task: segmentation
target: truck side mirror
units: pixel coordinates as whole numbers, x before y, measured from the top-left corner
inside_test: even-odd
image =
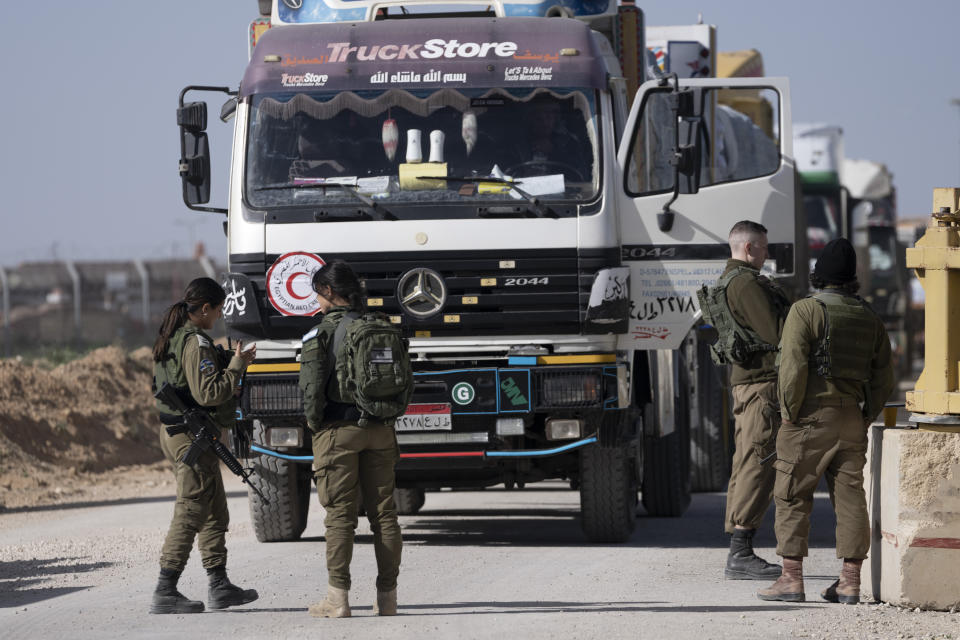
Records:
[[[194,132],[201,132],[206,130],[207,126],[207,106],[205,102],[191,102],[182,106],[177,109],[177,123],[181,128]]]
[[[205,204],[209,202],[211,177],[209,148],[207,134],[203,131],[193,132],[181,127],[182,155],[179,165],[179,173],[181,177],[183,189],[183,199],[189,205]]]
[[[177,109],[177,120],[181,133],[181,157],[179,163],[179,172],[182,181],[184,202],[190,205],[209,203],[211,178],[209,144],[205,131],[207,124],[207,106],[205,102],[192,102],[185,104]]]

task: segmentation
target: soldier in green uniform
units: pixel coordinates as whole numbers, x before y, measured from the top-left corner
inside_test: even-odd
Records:
[[[351,581],[349,570],[361,496],[373,533],[378,575],[376,581],[377,595],[373,610],[379,615],[397,615],[397,581],[401,559],[402,541],[393,494],[395,486],[395,466],[400,456],[392,421],[365,420],[365,427],[358,424],[361,414],[355,405],[343,402],[331,360],[331,342],[346,312],[363,310],[361,284],[347,263],[333,260],[314,273],[313,284],[323,317],[322,322],[304,336],[301,357],[300,387],[303,392],[307,423],[312,432],[313,466],[319,500],[326,511],[325,528],[328,587],[325,599],[309,607],[309,613],[316,617],[349,617],[351,613],[348,598]]]
[[[779,388],[782,422],[777,439],[776,481],[775,486],[777,553],[783,557],[783,572],[772,586],[757,593],[760,599],[799,602],[805,599],[801,562],[808,553],[808,539],[814,491],[821,477],[825,477],[836,515],[836,554],[843,562],[840,578],[820,594],[828,601],[852,604],[859,603],[860,569],[869,549],[870,533],[863,482],[868,426],[880,413],[894,385],[890,340],[879,317],[857,296],[856,255],[848,239],[828,242],[809,279],[816,292],[792,306],[783,329],[779,370]]]
[[[172,521],[161,553],[159,582],[153,595],[150,613],[193,613],[205,610],[202,602],[189,600],[177,590],[177,583],[187,561],[196,537],[204,566],[209,578],[208,603],[212,610],[252,602],[259,597],[255,590],[244,590],[232,584],[226,574],[227,549],[224,542],[229,519],[219,460],[212,451],[203,452],[194,465],[189,466],[180,461],[192,442],[186,432],[170,436],[163,426],[160,431],[161,449],[172,465],[177,485],[177,497]],[[153,349],[155,388],[170,382],[186,404],[207,408],[221,428],[231,428],[235,419],[235,395],[246,367],[256,357],[255,347],[245,351],[238,345],[232,357],[215,347],[207,333],[221,316],[225,293],[217,282],[209,278],[199,278],[189,282],[182,300],[168,308]],[[163,425],[180,424],[179,412],[157,400],[157,408]]]
[[[770,279],[759,274],[768,253],[767,228],[753,221],[741,221],[734,225],[727,237],[732,254],[717,285],[726,287],[726,299],[730,317],[742,330],[747,342],[743,347],[747,357],[732,359],[731,380],[735,423],[733,460],[727,494],[725,531],[732,536],[724,576],[729,579],[768,579],[780,576],[780,566],[766,561],[754,553],[752,539],[772,501],[775,472],[771,465],[762,462],[774,450],[779,414],[777,395],[776,348],[790,302],[788,294]]]

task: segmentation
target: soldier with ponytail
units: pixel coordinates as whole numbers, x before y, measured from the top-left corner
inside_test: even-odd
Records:
[[[153,595],[150,613],[193,613],[205,610],[203,602],[190,600],[177,590],[177,582],[186,564],[195,539],[199,538],[199,551],[209,579],[208,604],[212,610],[248,603],[259,598],[256,590],[235,587],[227,577],[225,536],[229,519],[219,460],[212,451],[205,451],[192,466],[181,461],[192,440],[186,433],[169,434],[164,426],[180,424],[182,418],[177,410],[157,400],[156,406],[163,427],[160,431],[161,449],[172,465],[177,487],[177,497],[172,521],[161,553],[159,582]],[[243,373],[256,356],[255,347],[245,351],[239,342],[234,353],[230,354],[215,346],[208,333],[220,317],[226,294],[217,282],[209,278],[197,278],[189,283],[182,298],[166,310],[153,350],[155,389],[166,383],[172,385],[187,406],[205,408],[222,428],[231,428],[235,420],[236,398]]]

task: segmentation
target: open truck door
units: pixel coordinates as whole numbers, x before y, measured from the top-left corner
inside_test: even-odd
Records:
[[[728,231],[739,220],[750,219],[767,227],[770,257],[764,269],[777,278],[796,274],[799,243],[806,243],[803,226],[797,220],[788,79],[782,78],[733,78],[650,81],[641,86],[632,105],[617,158],[624,179],[618,190],[623,264],[630,267],[630,320],[628,333],[621,338],[621,349],[677,349],[700,314],[695,293],[703,284],[713,284],[722,272],[729,256]]]
[[[701,286],[716,283],[730,255],[726,237],[734,223],[748,218],[767,227],[770,257],[763,269],[774,277],[793,279],[806,273],[806,234],[802,208],[797,207],[788,80],[781,78],[693,79],[678,81],[675,76],[645,83],[638,90],[627,121],[617,157],[623,180],[618,189],[623,266],[630,268],[629,328],[619,341],[620,349],[636,351],[634,373],[645,372],[648,384],[638,379],[637,403],[644,416],[644,503],[649,512],[675,512],[693,490],[721,490],[727,483],[732,434],[723,372],[711,363],[706,342],[690,331],[700,316],[696,293]]]

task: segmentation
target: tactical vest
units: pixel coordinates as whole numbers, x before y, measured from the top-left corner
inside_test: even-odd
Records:
[[[170,338],[165,358],[160,362],[154,362],[153,389],[159,389],[165,383],[171,384],[176,390],[182,401],[189,407],[200,407],[191,394],[182,363],[182,355],[187,340],[198,335],[210,340],[199,328],[186,323],[176,331]],[[236,418],[235,402],[228,402],[216,407],[205,407],[221,427],[231,427]],[[182,413],[157,399],[155,405],[163,423],[175,422]],[[222,369],[225,364],[218,357],[217,368]]]
[[[811,356],[811,367],[819,375],[829,379],[841,379],[864,383],[869,380],[872,359],[874,354],[876,318],[865,302],[857,296],[821,291],[810,296],[820,304],[825,316],[825,326],[824,335]]]
[[[711,357],[716,364],[744,364],[757,353],[777,351],[778,347],[765,342],[754,330],[739,323],[730,309],[727,297],[727,288],[732,280],[743,273],[754,273],[751,269],[739,265],[721,276],[714,287],[703,286],[697,293],[704,321],[717,329],[718,338],[710,347]],[[757,280],[776,309],[777,317],[784,315],[787,306],[787,301],[783,294],[763,278]]]

